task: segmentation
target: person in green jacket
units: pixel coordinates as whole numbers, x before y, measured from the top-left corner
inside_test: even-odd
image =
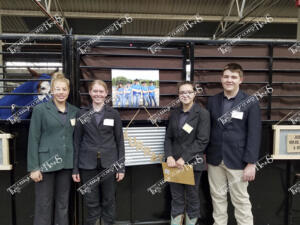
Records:
[[[35,208],[34,225],[50,225],[54,224],[65,225],[69,224],[68,218],[69,198],[71,183],[71,177],[73,166],[73,133],[76,119],[76,114],[79,109],[66,101],[69,95],[69,80],[64,77],[62,73],[55,73],[51,82],[51,91],[53,98],[51,101],[37,105],[33,110],[30,125],[28,141],[28,169],[31,178],[35,183]]]

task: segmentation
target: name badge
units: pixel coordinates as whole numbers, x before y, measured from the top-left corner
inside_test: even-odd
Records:
[[[194,128],[187,123],[185,123],[182,129],[188,133],[189,135],[193,129]]]
[[[232,118],[242,120],[243,118],[243,116],[244,112],[242,112],[234,110],[233,112],[232,110],[232,115],[231,116]]]
[[[103,125],[108,126],[114,126],[114,119],[104,119],[103,124]]]
[[[72,126],[75,126],[76,121],[74,117],[73,119],[70,119],[70,122]]]

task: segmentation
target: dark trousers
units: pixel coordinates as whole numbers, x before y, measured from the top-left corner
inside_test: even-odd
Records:
[[[85,225],[95,225],[96,221],[102,218],[106,225],[110,225],[114,223],[115,215],[115,208],[116,210],[115,200],[116,184],[115,173],[110,173],[104,177],[103,180],[92,188],[90,193],[84,193],[85,206],[87,207],[87,216],[86,220]],[[105,169],[98,165],[98,168],[93,170],[88,170],[80,169],[80,176],[83,183],[84,184]]]
[[[200,180],[202,172],[196,171],[194,171],[195,183],[195,185],[188,185],[176,183],[169,183],[170,185],[171,194],[172,198],[171,207],[171,215],[173,218],[185,212],[188,214],[189,218],[195,218],[195,217],[199,218],[200,216],[200,207],[199,188]]]
[[[71,179],[72,171],[67,169],[56,171],[42,174],[43,180],[35,184],[35,208],[34,225],[52,225],[53,211],[53,204],[54,206],[54,225],[69,225],[69,217],[68,213],[69,205],[69,200],[71,183]]]

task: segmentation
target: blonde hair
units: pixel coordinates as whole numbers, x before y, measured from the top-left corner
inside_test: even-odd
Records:
[[[70,88],[70,83],[69,79],[65,78],[64,74],[60,72],[57,72],[52,75],[51,84],[51,90],[53,90],[55,82],[59,81],[64,82],[65,82],[69,90]]]
[[[100,80],[96,80],[92,81],[91,83],[89,83],[88,87],[89,91],[91,91],[94,85],[97,84],[103,86],[106,91],[107,92],[108,92],[108,88],[106,83],[104,81]]]

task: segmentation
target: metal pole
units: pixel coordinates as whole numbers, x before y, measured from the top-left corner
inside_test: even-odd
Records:
[[[49,13],[47,11],[37,0],[33,0],[36,4],[42,11],[42,12],[52,20],[60,31],[62,31],[65,35],[66,33],[67,32],[63,29],[64,28],[59,25],[61,24],[58,24],[57,20]]]
[[[300,41],[300,7],[297,8],[298,13],[298,17],[297,28],[297,41]]]
[[[0,93],[3,93],[4,91],[3,86],[4,86],[2,81],[1,83],[0,81]],[[0,14],[0,34],[2,34],[2,17]],[[0,67],[0,79],[3,79],[3,69],[4,68]],[[3,65],[3,54],[0,54],[0,65]],[[2,48],[3,44],[2,40],[0,38],[0,52],[2,52]]]

